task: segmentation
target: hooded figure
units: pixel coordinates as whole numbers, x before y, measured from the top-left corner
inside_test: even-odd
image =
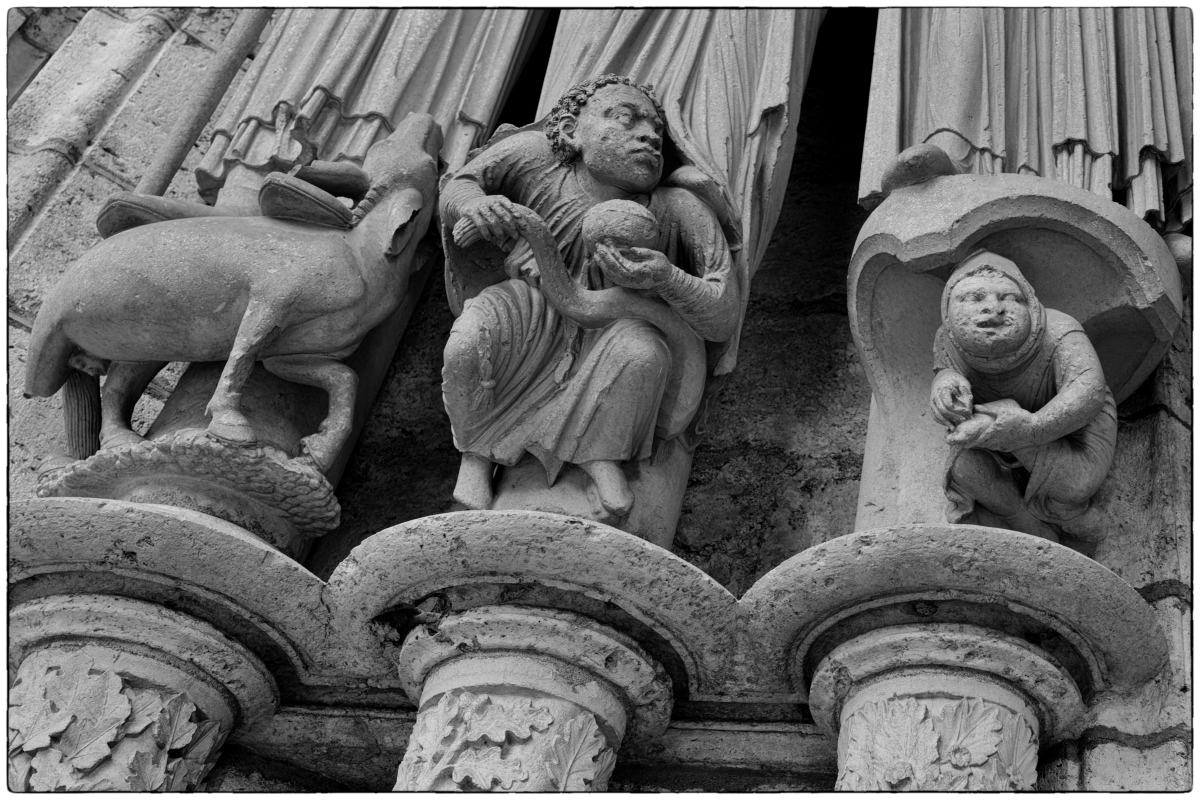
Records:
[[[947,441],[954,446],[947,463],[946,494],[949,500],[948,521],[993,524],[1055,540],[1061,532],[1078,539],[1097,540],[1105,536],[1088,505],[1111,468],[1115,447],[1117,424],[1114,399],[1105,382],[1100,361],[1079,322],[1062,312],[1044,308],[1015,263],[994,253],[980,249],[964,260],[948,279],[941,301],[942,321],[934,345],[936,375],[930,395],[934,418],[948,428]]]

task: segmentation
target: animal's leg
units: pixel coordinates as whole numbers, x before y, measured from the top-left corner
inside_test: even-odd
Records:
[[[212,416],[206,432],[214,438],[234,444],[250,446],[257,442],[254,430],[240,409],[243,386],[252,372],[259,351],[278,330],[274,310],[266,304],[252,297],[243,316],[232,348],[215,391],[205,411]]]
[[[137,402],[153,378],[168,362],[149,361],[145,362],[111,362],[102,390],[100,444],[101,450],[128,444],[134,444],[144,441],[143,437],[132,431],[131,418]]]
[[[328,411],[317,432],[301,440],[301,450],[312,458],[322,472],[327,471],[340,450],[346,442],[352,429],[358,377],[352,369],[339,361],[323,355],[291,355],[271,357],[262,361],[266,369],[281,378],[297,383],[323,388],[329,396]]]

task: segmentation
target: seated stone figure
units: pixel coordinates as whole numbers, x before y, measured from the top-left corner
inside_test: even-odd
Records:
[[[714,211],[688,189],[659,186],[663,173],[664,118],[647,87],[633,86],[627,78],[604,76],[568,90],[546,123],[545,131],[523,130],[499,139],[474,157],[443,186],[441,210],[447,241],[449,280],[465,287],[466,300],[445,349],[443,392],[457,447],[464,453],[454,497],[472,509],[491,507],[495,464],[513,466],[528,452],[541,462],[551,485],[564,463],[577,464],[588,474],[600,505],[615,518],[626,517],[635,502],[621,463],[650,458],[654,436],[667,440],[684,432],[699,404],[699,392],[685,392],[663,404],[675,358],[705,364],[704,341],[728,341],[737,323],[740,296],[730,276],[733,261]],[[522,237],[516,203],[533,210],[552,234],[571,280],[590,291],[622,286],[661,299],[695,333],[693,345],[674,353],[662,330],[644,319],[619,318],[599,329],[583,326],[562,311],[545,291],[537,262],[528,245],[511,246]],[[482,239],[510,251],[503,273],[490,278],[468,275],[460,249]],[[589,217],[594,207],[611,200],[625,200],[641,208],[641,216],[608,207]]]
[[[1099,359],[1080,323],[1062,312],[1043,308],[1015,263],[985,249],[970,255],[950,276],[942,296],[942,323],[935,340],[935,376],[930,397],[934,419],[948,428],[947,441],[954,446],[947,465],[946,494],[950,502],[948,521],[993,524],[1057,541],[1060,533],[1082,540],[1098,540],[1106,533],[1090,502],[1110,470],[1115,448],[1117,425],[1114,397],[1106,384]]]

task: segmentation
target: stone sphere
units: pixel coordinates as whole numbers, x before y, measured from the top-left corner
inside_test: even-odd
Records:
[[[611,200],[596,205],[586,213],[582,226],[582,235],[587,253],[593,252],[597,243],[611,243],[618,247],[635,247],[652,248],[656,246],[659,234],[657,221],[648,209],[631,200]]]

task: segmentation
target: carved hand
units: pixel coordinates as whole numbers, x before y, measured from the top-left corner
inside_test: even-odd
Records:
[[[617,285],[628,288],[653,290],[665,283],[674,267],[662,252],[645,248],[633,247],[619,251],[608,244],[599,244],[596,249],[596,259],[605,275]]]
[[[482,238],[499,247],[503,247],[520,234],[515,209],[516,204],[503,195],[488,195],[472,200],[462,208],[460,220],[456,224],[453,230],[455,241],[458,245],[464,247],[470,246]]]
[[[932,384],[930,401],[934,419],[941,424],[952,429],[970,419],[973,411],[973,396],[970,384],[964,376],[952,369],[944,369],[936,375]]]
[[[975,415],[959,425],[947,434],[947,442],[962,446],[1008,452],[1038,444],[1034,415],[1022,408],[1014,400],[1006,399],[975,406]]]

